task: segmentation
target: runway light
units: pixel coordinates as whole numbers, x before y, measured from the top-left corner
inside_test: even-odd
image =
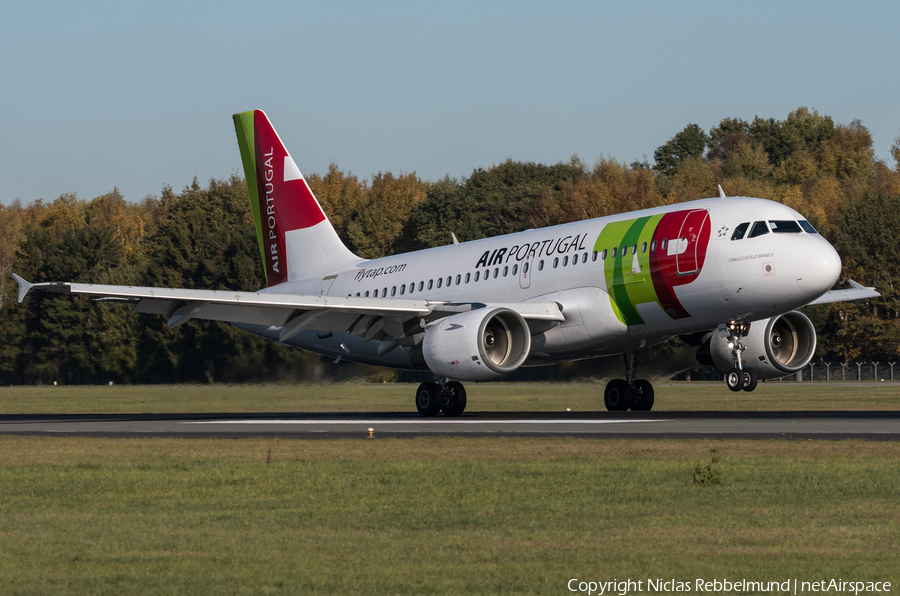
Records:
[[[372,428],[368,428],[368,432],[369,434],[368,439],[373,439],[374,437],[374,429]]]

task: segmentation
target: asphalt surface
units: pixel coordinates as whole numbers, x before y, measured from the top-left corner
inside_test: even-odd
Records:
[[[374,438],[429,436],[496,436],[607,438],[670,438],[827,439],[900,440],[900,411],[836,412],[659,412],[637,413],[585,412],[468,412],[457,418],[438,417],[426,419],[415,413],[350,413],[328,414],[289,413],[193,414],[14,415],[0,416],[0,435],[87,436],[112,437],[280,437],[304,439],[338,437],[368,438],[370,428]]]

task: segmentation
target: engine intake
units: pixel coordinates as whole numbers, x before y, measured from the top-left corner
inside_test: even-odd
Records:
[[[777,317],[752,322],[749,331],[742,340],[745,350],[742,354],[742,366],[754,369],[760,379],[778,378],[799,371],[809,363],[814,355],[816,347],[816,330],[807,316],[798,311],[793,311]],[[713,333],[708,343],[698,350],[698,358],[702,364],[707,349],[714,365],[722,372],[728,371],[734,366],[727,340]]]
[[[478,309],[444,318],[435,323],[427,332],[422,343],[422,351],[427,367],[439,376],[453,379],[477,381],[494,379],[517,370],[527,359],[531,346],[531,335],[527,322],[519,313],[507,308],[498,307]]]

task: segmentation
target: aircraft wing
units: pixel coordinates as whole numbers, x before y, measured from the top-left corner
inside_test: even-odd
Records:
[[[834,290],[827,292],[815,300],[806,305],[821,304],[844,301],[856,301],[857,307],[862,299],[879,297],[880,293],[876,292],[874,287],[865,287],[853,280],[849,280],[851,287],[850,289]]]
[[[132,304],[134,312],[166,316],[168,329],[175,328],[192,319],[212,320],[281,327],[280,341],[284,341],[305,329],[348,333],[368,339],[399,339],[422,332],[426,323],[447,316],[481,307],[504,307],[519,312],[526,320],[545,321],[564,321],[564,317],[556,302],[531,302],[502,304],[460,303],[426,300],[332,296],[308,296],[262,292],[249,292],[106,285],[60,282],[31,283],[13,273],[19,287],[18,298],[20,303],[30,290],[92,296],[99,301]]]

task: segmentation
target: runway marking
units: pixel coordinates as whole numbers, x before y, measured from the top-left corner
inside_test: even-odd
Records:
[[[239,424],[248,425],[252,424],[275,425],[352,425],[359,424],[370,425],[407,424],[412,425],[427,424],[450,425],[469,424],[474,425],[505,424],[605,424],[625,423],[664,422],[668,420],[567,420],[472,420],[442,419],[432,420],[428,419],[412,420],[407,419],[399,420],[380,420],[227,420],[205,421],[182,421],[177,424]]]

